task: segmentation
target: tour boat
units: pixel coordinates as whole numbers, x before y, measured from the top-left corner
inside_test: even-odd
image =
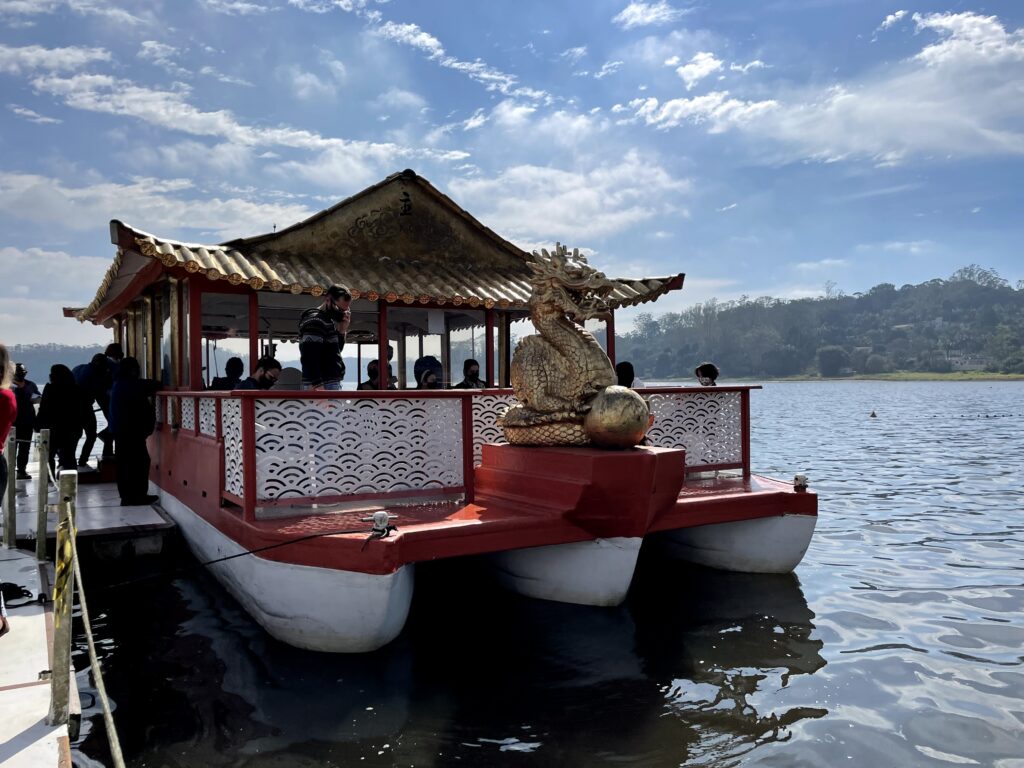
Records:
[[[195,554],[272,637],[303,649],[364,653],[384,646],[402,631],[413,597],[416,564],[446,558],[472,558],[509,589],[546,600],[613,607],[625,600],[643,544],[643,556],[676,558],[726,570],[776,574],[794,570],[809,545],[817,515],[817,499],[801,479],[789,483],[750,473],[750,394],[757,386],[641,388],[654,420],[643,444],[624,450],[506,444],[500,418],[517,401],[510,384],[513,339],[527,335],[533,256],[493,233],[420,176],[407,169],[289,228],[220,244],[191,244],[157,237],[115,220],[109,225],[117,254],[91,304],[64,314],[108,327],[149,376],[165,383],[156,400],[157,428],[149,441],[153,490]],[[206,387],[231,354],[296,360],[297,318],[334,283],[351,290],[353,320],[345,350],[361,371],[370,359],[393,359],[398,389],[366,391],[208,391]],[[603,279],[609,319],[589,326],[615,360],[614,310],[652,301],[684,284],[682,274],[659,278]],[[449,386],[457,381],[465,358],[479,359],[487,389],[412,390],[412,361],[427,354],[438,356]]]

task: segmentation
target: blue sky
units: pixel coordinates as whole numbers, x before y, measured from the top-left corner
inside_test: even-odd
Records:
[[[289,225],[403,168],[412,167],[497,232],[528,249],[563,242],[582,249],[608,274],[640,276],[687,272],[687,287],[650,308],[666,312],[711,298],[820,296],[827,281],[849,294],[885,281],[900,285],[945,276],[971,262],[994,268],[1013,283],[1024,278],[1024,183],[1024,5],[1017,2],[927,4],[841,0],[501,2],[426,0],[0,0],[0,338],[7,343],[104,341],[107,332],[60,318],[60,306],[88,303],[113,255],[106,222],[113,217],[165,237],[213,243]]]

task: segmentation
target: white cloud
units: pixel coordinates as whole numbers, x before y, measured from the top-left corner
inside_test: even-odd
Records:
[[[303,70],[299,65],[291,64],[278,68],[276,74],[279,79],[285,82],[294,96],[301,100],[306,101],[333,97],[336,92],[336,84],[333,80],[321,77],[314,73]]]
[[[913,15],[918,32],[938,34],[938,40],[923,47],[919,53],[895,65],[883,67],[857,80],[825,88],[796,89],[770,100],[747,101],[719,91],[691,99],[675,99],[661,103],[655,98],[630,102],[640,120],[660,128],[672,128],[688,123],[705,123],[712,132],[738,128],[757,141],[775,143],[778,153],[762,153],[772,162],[806,158],[827,161],[866,159],[880,167],[898,164],[910,156],[934,154],[943,157],[1024,154],[1024,30],[1008,31],[997,18],[972,13]]]
[[[200,0],[201,4],[209,11],[220,13],[227,15],[254,15],[261,14],[276,10],[276,8],[245,0]]]
[[[720,213],[729,211],[734,209],[738,207],[738,203],[734,202],[725,206],[716,208],[715,210]]]
[[[734,127],[741,126],[776,108],[777,103],[771,100],[751,102],[729,97],[729,93],[716,91],[698,97],[673,99],[662,103],[655,97],[632,100],[629,105],[635,110],[635,115],[648,125],[662,129],[674,128],[684,124],[708,124],[710,133],[718,133]]]
[[[86,186],[72,187],[57,179],[39,175],[0,172],[0,211],[14,214],[23,220],[80,231],[104,229],[109,218],[120,218],[148,231],[155,231],[170,238],[195,239],[187,232],[204,232],[217,239],[225,239],[267,231],[272,223],[286,225],[306,218],[315,211],[298,204],[259,203],[243,199],[198,198],[185,199],[184,194],[196,195],[192,182],[185,179],[138,178],[127,184],[102,182]]]
[[[877,33],[885,30],[895,25],[907,15],[907,10],[899,10],[891,14],[888,14],[880,25],[876,28],[875,33],[877,36]]]
[[[595,79],[601,79],[619,70],[623,66],[624,62],[622,61],[609,61],[604,63],[599,71],[593,74]]]
[[[470,118],[463,122],[463,130],[472,130],[485,124],[488,119],[483,108],[478,108]]]
[[[491,117],[496,124],[507,129],[518,130],[523,128],[529,123],[529,119],[537,110],[534,106],[517,103],[513,100],[503,100],[492,110]]]
[[[171,74],[178,76],[186,76],[190,74],[188,70],[181,67],[176,60],[180,51],[173,46],[153,40],[142,41],[137,57],[143,60],[151,62]]]
[[[685,15],[686,11],[672,7],[664,0],[652,3],[632,2],[611,20],[627,30],[637,27],[653,25],[661,25],[677,21]]]
[[[211,66],[204,66],[199,70],[198,74],[205,76],[212,77],[223,83],[250,87],[254,84],[242,78],[229,75],[221,72]]]
[[[566,59],[570,64],[575,65],[587,54],[587,46],[582,46],[570,48],[559,54],[559,58]]]
[[[866,243],[858,244],[855,249],[859,252],[875,252],[879,251],[891,253],[905,253],[913,255],[921,254],[933,250],[935,243],[928,240],[904,241],[895,240],[877,243]]]
[[[33,110],[13,104],[8,104],[8,109],[16,115],[36,124],[59,124],[63,122],[62,120],[41,115]]]
[[[69,345],[88,345],[109,343],[112,339],[111,330],[88,323],[82,323],[63,317],[62,306],[81,307],[87,305],[99,284],[99,279],[90,285],[92,292],[84,296],[81,291],[58,299],[43,299],[19,297],[5,298],[0,296],[0,325],[3,329],[5,343],[9,345],[18,344],[35,344],[52,343],[56,340]],[[47,374],[37,375],[30,371],[29,377],[42,384]]]
[[[793,265],[796,269],[802,271],[818,271],[824,269],[843,267],[849,263],[844,259],[826,258],[817,261],[805,262],[800,262]]]
[[[391,161],[399,157],[424,157],[441,161],[462,160],[467,156],[465,152],[417,149],[391,144],[355,141],[326,137],[314,132],[285,126],[273,127],[256,127],[240,123],[229,110],[202,111],[188,102],[189,89],[184,85],[173,91],[149,89],[131,82],[104,75],[81,74],[68,77],[51,76],[34,78],[32,85],[38,91],[60,98],[69,107],[99,113],[133,117],[157,126],[198,136],[213,136],[241,146],[284,147],[320,152],[328,151],[350,155],[362,154],[377,161]]]
[[[44,70],[53,72],[78,69],[95,61],[110,61],[111,57],[110,53],[102,48],[67,47],[50,49],[35,45],[20,47],[12,47],[0,44],[0,73],[18,74]]]
[[[151,11],[144,12],[141,16],[130,13],[109,0],[0,0],[0,14],[12,17],[51,14],[65,8],[79,15],[93,15],[105,17],[119,23],[132,25],[141,24],[152,24],[156,18]]]
[[[250,147],[228,143],[219,143],[211,146],[195,141],[184,141],[172,145],[156,146],[147,146],[131,149],[130,159],[143,167],[151,167],[163,173],[178,174],[200,178],[206,176],[211,172],[225,176],[243,173],[249,169],[253,159],[253,153]]]
[[[516,241],[529,243],[562,241],[572,246],[590,246],[597,239],[621,232],[660,215],[681,214],[680,200],[690,192],[690,181],[673,178],[665,169],[632,150],[617,164],[606,164],[582,171],[571,171],[533,165],[511,166],[493,178],[455,179],[448,185],[452,194],[463,201],[488,225]]]
[[[769,67],[766,63],[758,59],[755,59],[745,64],[731,63],[729,67],[730,71],[739,72],[744,74],[753,69],[765,69]]]
[[[681,60],[678,55],[673,55],[664,61],[664,65],[672,67],[677,66]]]
[[[676,72],[684,82],[688,91],[692,89],[698,82],[715,72],[722,70],[723,62],[715,58],[713,53],[702,51],[695,54],[687,64],[677,68]]]
[[[374,103],[378,106],[399,110],[422,110],[427,104],[426,100],[418,94],[408,90],[393,87],[376,98]]]
[[[80,301],[94,293],[113,257],[91,257],[73,256],[63,251],[49,251],[34,247],[22,250],[14,247],[1,247],[0,252],[0,297],[30,296],[37,299],[49,300],[67,298]]]
[[[413,47],[427,54],[428,58],[437,62],[440,66],[460,72],[476,82],[480,83],[489,91],[496,91],[505,95],[529,98],[535,100],[549,102],[554,98],[545,91],[518,85],[518,78],[495,68],[480,59],[465,61],[446,54],[444,47],[438,39],[415,24],[410,23],[402,24],[389,21],[374,28],[374,33],[389,40]]]

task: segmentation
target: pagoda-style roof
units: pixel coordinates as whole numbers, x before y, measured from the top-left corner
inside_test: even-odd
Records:
[[[305,220],[280,231],[214,245],[187,243],[161,238],[115,220],[111,221],[111,238],[119,250],[93,301],[76,315],[81,320],[102,320],[107,306],[128,287],[163,270],[177,269],[261,291],[281,291],[319,295],[331,284],[347,285],[354,298],[383,299],[391,303],[513,308],[525,309],[531,292],[529,263],[534,257],[496,234],[410,169],[390,177]],[[613,308],[641,304],[682,286],[684,274],[658,278],[618,279],[609,300]]]

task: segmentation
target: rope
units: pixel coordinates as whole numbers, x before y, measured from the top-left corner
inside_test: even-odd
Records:
[[[83,624],[86,636],[90,663],[92,667],[94,680],[103,710],[104,721],[112,758],[115,768],[125,768],[123,756],[103,678],[100,662],[97,657],[78,556],[74,534],[67,537],[71,544],[75,581],[77,586]]]
[[[104,590],[114,589],[163,578],[169,578],[177,575],[186,574],[193,571],[226,561],[298,543],[304,541],[327,536],[367,533],[366,528],[360,529],[334,530],[310,534],[227,556],[197,563],[191,566],[178,568],[168,572],[151,575],[107,585],[100,587]],[[397,530],[396,526],[389,526],[388,533],[378,533],[370,531],[364,546],[372,539],[385,538],[390,534],[391,530]]]

